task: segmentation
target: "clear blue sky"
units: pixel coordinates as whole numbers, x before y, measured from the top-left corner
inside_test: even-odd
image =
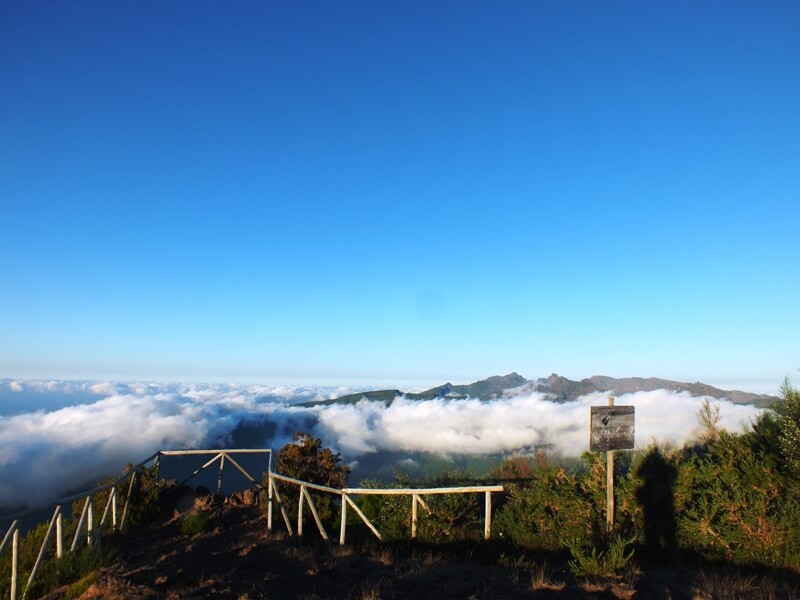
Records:
[[[526,376],[658,376],[688,380],[778,383],[800,365],[800,2],[239,2],[5,2],[0,13],[0,375],[18,377],[286,380],[466,381],[515,370]]]

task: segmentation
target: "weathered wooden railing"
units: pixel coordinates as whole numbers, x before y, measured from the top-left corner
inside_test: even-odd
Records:
[[[310,489],[341,497],[341,513],[339,543],[343,546],[346,538],[347,510],[348,504],[378,539],[383,539],[379,531],[352,499],[351,496],[368,495],[404,495],[412,497],[412,506],[411,537],[416,539],[418,522],[418,506],[422,506],[425,511],[431,512],[421,496],[427,495],[477,493],[485,493],[484,539],[489,539],[491,535],[491,514],[492,506],[491,493],[504,491],[503,485],[486,486],[472,486],[441,488],[348,488],[338,489],[306,482],[274,473],[270,471],[268,475],[268,502],[267,515],[268,529],[273,530],[273,503],[277,502],[290,537],[294,534],[292,525],[275,481],[280,481],[300,487],[297,521],[297,535],[303,535],[304,505],[308,505],[319,532],[326,544],[330,547],[330,538],[320,518],[313,500],[308,491]]]
[[[219,460],[219,467],[217,485],[217,492],[221,492],[224,466],[226,461],[233,465],[246,479],[259,489],[263,487],[261,483],[255,478],[234,459],[231,454],[268,454],[267,472],[271,471],[272,455],[271,449],[238,449],[234,450],[184,450],[162,451],[158,453],[161,456],[215,455],[212,458],[197,469],[188,477],[181,482],[181,486],[187,483],[201,472],[208,468]]]
[[[113,530],[121,530],[124,526],[136,474],[146,465],[157,458],[159,453],[152,455],[112,482],[80,493],[58,499],[50,503],[21,511],[0,519],[0,522],[12,521],[0,547],[1,556],[10,537],[12,549],[10,599],[16,600],[18,583],[19,534],[21,520],[54,507],[54,511],[38,554],[21,597],[25,597],[39,570],[48,550],[55,529],[56,545],[55,554],[58,560],[64,555],[63,534],[63,506],[75,501],[85,498],[82,510],[69,551],[74,553],[85,528],[86,541],[88,545],[96,544],[101,538],[110,513]],[[97,527],[95,525],[93,500],[95,495],[110,490],[103,514]],[[117,524],[118,488],[127,478],[131,478],[121,520]]]
[[[331,542],[309,490],[339,496],[341,500],[340,545],[345,544],[348,506],[352,509],[379,540],[383,539],[379,531],[350,496],[377,495],[406,495],[412,498],[411,538],[417,538],[418,506],[431,513],[422,496],[444,494],[485,493],[484,539],[490,539],[491,532],[492,493],[501,492],[505,489],[500,485],[441,488],[347,488],[339,489],[307,482],[272,472],[272,451],[268,449],[232,449],[227,450],[183,450],[161,451],[155,453],[112,482],[81,493],[58,499],[53,502],[0,518],[0,523],[11,522],[0,544],[0,556],[10,544],[12,553],[10,599],[17,599],[20,520],[52,508],[54,511],[37,557],[22,594],[24,598],[39,570],[50,546],[54,531],[56,540],[55,557],[60,560],[64,554],[63,535],[63,505],[85,498],[82,511],[68,552],[75,552],[85,531],[87,545],[96,544],[101,538],[110,516],[112,529],[116,531],[124,530],[136,477],[151,462],[158,476],[162,456],[214,455],[181,482],[181,486],[218,461],[217,493],[221,490],[225,463],[230,463],[258,490],[264,486],[231,455],[236,454],[267,454],[267,488],[268,493],[267,528],[273,530],[273,506],[276,501],[290,537],[295,533],[276,483],[280,481],[300,487],[296,534],[303,535],[304,509],[307,504],[323,540],[330,548]],[[95,495],[110,490],[99,524],[95,527],[93,499]],[[119,488],[129,479],[121,520],[117,521]]]
[[[49,509],[54,509],[45,537],[22,594],[24,599],[36,576],[48,551],[54,531],[56,540],[55,557],[60,560],[64,555],[63,534],[63,506],[85,498],[81,514],[68,552],[75,552],[84,530],[88,546],[100,541],[110,515],[112,529],[119,532],[124,529],[136,478],[143,468],[151,463],[158,473],[161,456],[214,455],[212,459],[196,470],[181,483],[185,483],[219,460],[218,493],[222,485],[223,469],[226,461],[233,465],[246,479],[259,488],[264,487],[234,459],[231,454],[268,454],[267,472],[271,470],[271,449],[237,449],[232,450],[186,450],[160,451],[152,455],[110,483],[1,518],[0,523],[11,522],[0,546],[0,557],[10,542],[12,555],[11,568],[10,600],[16,600],[18,584],[19,537],[21,520]],[[95,527],[93,499],[95,495],[111,489],[99,524]],[[129,478],[130,480],[121,517],[118,524],[118,488]]]

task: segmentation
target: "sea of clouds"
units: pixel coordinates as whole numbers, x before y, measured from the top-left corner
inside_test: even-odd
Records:
[[[607,404],[607,394],[591,394],[565,404],[552,403],[544,394],[521,390],[494,401],[440,399],[418,402],[401,397],[389,406],[365,400],[352,405],[301,407],[297,403],[332,398],[364,389],[347,387],[132,383],[0,380],[0,507],[37,504],[108,475],[120,473],[124,464],[139,462],[158,450],[229,447],[236,439],[237,426],[273,423],[261,446],[279,449],[296,431],[309,429],[350,462],[379,451],[485,455],[544,447],[571,457],[588,449],[590,406]],[[697,417],[703,399],[665,390],[619,395],[615,404],[636,406],[636,447],[645,447],[654,441],[681,446],[697,438],[700,432]],[[741,432],[761,411],[755,407],[710,399],[720,407],[721,428]]]

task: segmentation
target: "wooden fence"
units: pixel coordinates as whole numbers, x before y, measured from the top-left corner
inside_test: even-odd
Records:
[[[326,544],[331,548],[331,542],[309,490],[338,496],[341,500],[341,514],[339,544],[345,545],[348,507],[352,509],[379,540],[384,539],[379,531],[353,500],[352,496],[377,495],[411,495],[411,537],[416,539],[418,524],[418,508],[431,512],[423,498],[428,495],[447,494],[481,493],[485,494],[484,539],[490,539],[491,532],[492,493],[503,492],[502,485],[454,487],[448,488],[347,488],[337,489],[291,478],[272,471],[272,451],[268,449],[230,449],[226,450],[177,450],[156,452],[111,483],[40,506],[1,518],[0,523],[11,522],[0,545],[0,556],[10,544],[12,557],[10,600],[17,599],[20,520],[52,508],[53,514],[36,560],[22,594],[24,599],[50,547],[51,540],[55,531],[55,557],[60,560],[64,554],[63,525],[63,505],[85,498],[81,514],[68,552],[75,552],[84,534],[88,545],[99,543],[109,520],[113,531],[124,531],[136,478],[146,466],[152,464],[158,478],[161,456],[213,456],[181,482],[181,486],[218,462],[217,492],[221,491],[225,464],[230,463],[257,489],[262,490],[264,486],[231,455],[240,454],[268,454],[266,467],[268,495],[267,528],[272,532],[274,503],[278,505],[289,535],[294,536],[295,532],[276,483],[278,481],[299,487],[298,513],[296,524],[296,535],[303,536],[305,508],[307,504],[319,531]],[[110,490],[100,522],[95,526],[93,499],[95,495]],[[119,489],[124,489],[125,481],[129,480],[121,517],[118,522]]]
[[[304,515],[304,508],[307,503],[319,532],[326,544],[330,547],[330,538],[319,516],[318,511],[310,494],[309,489],[328,494],[339,496],[341,500],[340,528],[339,541],[340,545],[345,545],[348,505],[352,509],[379,540],[383,539],[379,531],[352,499],[351,496],[370,495],[404,495],[412,497],[411,522],[411,537],[416,539],[418,523],[418,507],[420,506],[430,514],[430,510],[421,496],[444,494],[484,493],[485,497],[484,530],[484,539],[489,539],[491,535],[491,519],[492,501],[491,494],[504,491],[503,485],[426,488],[348,488],[338,489],[306,482],[274,473],[270,471],[268,475],[268,505],[267,512],[268,528],[271,532],[273,525],[273,503],[277,502],[289,535],[294,535],[292,525],[275,481],[281,481],[299,487],[299,495],[297,521],[297,535],[303,535]]]
[[[53,514],[36,560],[22,592],[23,600],[42,565],[55,533],[55,555],[58,560],[64,556],[63,507],[78,500],[85,499],[80,517],[68,552],[74,552],[85,534],[87,546],[97,544],[105,531],[109,518],[112,531],[124,531],[136,478],[146,466],[151,464],[158,472],[162,456],[213,455],[213,458],[196,470],[181,483],[185,483],[219,460],[218,491],[221,490],[224,466],[227,461],[244,475],[246,479],[260,489],[261,484],[233,458],[231,454],[268,454],[267,473],[271,470],[272,452],[268,449],[236,449],[232,450],[202,450],[158,451],[110,483],[39,506],[0,518],[0,523],[11,522],[0,544],[0,557],[10,544],[12,553],[11,569],[10,600],[16,600],[19,585],[18,578],[19,539],[21,520],[53,508]],[[93,500],[95,495],[111,490],[99,523],[95,524],[94,505]],[[121,516],[118,521],[119,491],[127,482],[127,491]]]

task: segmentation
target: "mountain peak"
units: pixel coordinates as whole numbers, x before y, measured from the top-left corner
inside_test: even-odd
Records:
[[[529,381],[514,371],[505,375],[496,375],[467,385],[455,385],[449,382],[422,392],[405,394],[398,390],[382,390],[359,393],[331,400],[304,403],[303,406],[326,404],[345,404],[358,402],[363,399],[383,402],[388,406],[400,395],[409,400],[430,400],[441,398],[452,400],[471,398],[488,401],[502,398],[510,390],[524,386],[526,390],[546,394],[549,399],[559,403],[572,401],[591,393],[612,393],[620,395],[661,389],[676,392],[688,392],[694,396],[708,396],[719,399],[725,398],[735,403],[769,406],[776,398],[766,395],[753,394],[745,392],[721,390],[702,383],[686,383],[651,377],[646,378],[634,377],[617,379],[609,376],[595,375],[576,382],[553,372],[549,377]]]

